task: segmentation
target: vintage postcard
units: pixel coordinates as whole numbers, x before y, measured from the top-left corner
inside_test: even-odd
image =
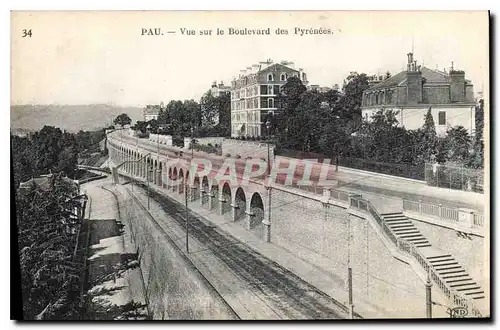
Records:
[[[490,318],[489,112],[489,13],[485,11],[15,11],[11,12],[11,176],[16,206],[11,226],[18,244],[11,254],[18,268],[11,270],[14,318],[28,320],[265,320],[477,318]]]

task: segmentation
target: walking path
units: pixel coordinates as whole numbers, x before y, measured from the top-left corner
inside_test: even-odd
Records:
[[[137,252],[131,242],[129,228],[123,227],[124,231],[120,231],[120,206],[116,198],[105,186],[111,187],[109,178],[90,182],[82,185],[81,189],[89,198],[89,203],[86,212],[86,217],[90,222],[90,240],[88,264],[89,272],[88,279],[90,288],[89,293],[97,294],[93,299],[94,305],[108,308],[112,305],[122,306],[132,302],[145,304],[141,279],[140,268],[127,269],[118,276],[113,276],[116,272],[125,255],[133,254]],[[145,308],[134,310],[132,319],[145,319],[147,314]]]

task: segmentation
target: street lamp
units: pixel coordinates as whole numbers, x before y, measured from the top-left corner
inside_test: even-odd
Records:
[[[269,179],[270,173],[270,131],[271,123],[269,118],[266,122],[267,134],[267,144],[268,159],[267,173]]]
[[[150,174],[152,177],[153,173],[153,169],[154,168],[150,167],[148,169],[148,175],[146,179],[147,183],[147,203],[148,211],[150,208],[150,185],[149,187]]]

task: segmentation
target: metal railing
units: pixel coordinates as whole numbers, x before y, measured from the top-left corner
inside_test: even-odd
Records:
[[[483,315],[475,305],[473,299],[468,297],[452,288],[448,284],[439,274],[432,264],[426,258],[414,244],[404,239],[397,237],[395,233],[390,229],[383,218],[370,201],[364,199],[358,195],[349,195],[349,207],[357,209],[367,213],[377,222],[390,240],[396,245],[398,249],[414,257],[445,295],[448,298],[452,301],[454,305],[463,307],[468,309],[470,315],[480,317]],[[419,203],[409,201],[405,201],[407,209],[414,211],[421,209]],[[458,213],[448,207],[444,213],[451,218],[458,219]],[[484,222],[482,214],[474,214],[474,221],[479,224]],[[436,208],[431,204],[426,204],[429,206],[423,209],[430,213],[436,214]],[[340,199],[337,197],[347,193],[340,191],[332,191],[330,197]],[[442,209],[440,214],[443,214]],[[447,214],[448,211],[451,213]]]
[[[403,212],[410,212],[417,213],[424,216],[427,216],[441,220],[450,221],[456,224],[461,223],[474,227],[484,227],[484,214],[475,212],[472,212],[472,221],[468,220],[460,219],[460,212],[459,208],[455,208],[443,206],[440,204],[436,204],[417,202],[403,199]],[[468,217],[470,213],[466,213]]]
[[[477,227],[483,227],[484,225],[484,214],[478,213],[474,213],[473,216],[473,225]]]

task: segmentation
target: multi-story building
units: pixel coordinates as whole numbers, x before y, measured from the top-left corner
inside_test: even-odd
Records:
[[[144,121],[147,122],[153,119],[157,120],[160,112],[160,109],[163,108],[163,102],[159,105],[161,106],[155,105],[148,105],[143,109],[143,113]]]
[[[222,80],[218,85],[217,82],[218,81],[214,81],[211,86],[210,91],[212,95],[212,96],[217,97],[223,94],[230,93],[231,89],[231,86],[225,86]]]
[[[283,61],[279,63],[274,63],[270,60],[256,64],[240,71],[239,77],[231,82],[231,137],[241,136],[256,137],[268,134],[264,120],[269,112],[273,113],[277,110],[276,101],[281,86],[285,84],[290,77],[298,77],[306,86],[308,82],[306,74],[302,69],[295,70],[293,62]]]
[[[312,91],[316,91],[321,93],[325,93],[329,91],[334,90],[338,92],[340,91],[339,85],[337,84],[336,84],[332,87],[316,85],[310,85],[308,86],[308,90]]]
[[[435,123],[437,135],[444,135],[449,128],[459,125],[463,126],[473,135],[475,127],[475,101],[472,82],[465,79],[465,71],[457,70],[452,67],[448,73],[421,66],[413,59],[413,53],[408,53],[407,69],[391,77],[386,78],[382,76],[372,79],[369,83],[370,87],[364,91],[362,101],[362,114],[364,119],[369,120],[373,114],[380,110],[396,110],[399,124],[408,129],[417,129],[422,127],[424,123],[424,117],[430,107]]]

